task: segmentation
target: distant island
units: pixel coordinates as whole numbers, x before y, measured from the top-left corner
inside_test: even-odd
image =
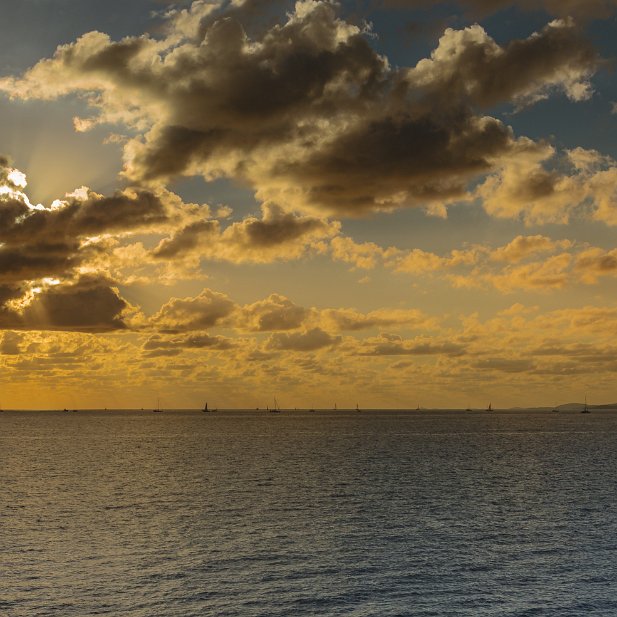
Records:
[[[566,411],[580,411],[585,407],[584,403],[565,403],[567,404],[558,405],[555,409]],[[611,410],[617,410],[617,403],[608,403],[606,404],[588,405],[588,409],[594,409],[598,410],[602,409]]]

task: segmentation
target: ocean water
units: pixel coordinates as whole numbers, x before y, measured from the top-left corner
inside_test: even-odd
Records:
[[[13,617],[118,615],[130,617],[281,616],[617,615],[617,413],[465,412],[285,412],[280,415],[256,412],[100,412],[7,412],[0,414],[0,616]]]

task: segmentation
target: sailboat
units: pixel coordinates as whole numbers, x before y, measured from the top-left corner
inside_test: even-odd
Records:
[[[492,404],[490,401],[489,404],[486,410],[486,411],[490,412],[493,411]]]
[[[274,406],[271,410],[270,408],[269,411],[271,413],[281,413],[281,410],[279,405],[278,404],[276,397],[274,397]]]
[[[334,408],[333,408],[336,412],[337,408],[337,405],[338,404],[334,403]]]
[[[587,398],[585,394],[585,401],[583,411],[582,409],[581,413],[590,413],[590,410],[587,403]]]
[[[153,413],[162,413],[162,411],[160,408],[160,400],[161,399],[157,398],[157,406],[154,410],[153,408]]]
[[[209,412],[213,411],[208,408],[208,404],[206,401],[204,407],[202,410],[203,413],[211,413]]]
[[[356,407],[356,412],[360,412],[361,411],[359,407],[359,405],[357,402]]]

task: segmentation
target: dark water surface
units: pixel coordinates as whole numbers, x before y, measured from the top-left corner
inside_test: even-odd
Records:
[[[617,414],[613,412],[574,413],[338,412],[298,413],[219,412],[214,415],[180,411],[157,414],[146,412],[6,412],[0,415],[0,615],[10,617],[118,615],[137,617],[239,616],[550,615],[617,615]]]

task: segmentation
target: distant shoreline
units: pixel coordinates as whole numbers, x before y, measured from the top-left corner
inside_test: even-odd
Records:
[[[485,408],[473,408],[423,407],[419,409],[414,407],[404,408],[392,408],[380,407],[359,409],[362,413],[381,412],[415,413],[438,412],[484,413],[488,414],[498,412],[551,412],[555,410],[562,412],[580,412],[584,407],[584,403],[568,403],[554,407],[547,406],[529,407],[496,407],[489,411]],[[78,412],[97,412],[106,413],[121,412],[152,413],[152,408],[89,408],[75,407],[69,409],[47,408],[9,408],[1,411],[6,412],[42,412],[55,413]],[[356,408],[301,408],[282,408],[282,412],[291,413],[327,412],[332,413],[358,413]],[[217,412],[234,412],[253,413],[257,414],[267,412],[268,408],[245,407],[247,408],[218,408]],[[589,410],[600,411],[617,411],[617,403],[588,405]],[[204,411],[200,408],[182,408],[168,407],[161,410],[168,412],[181,412],[200,413]]]

